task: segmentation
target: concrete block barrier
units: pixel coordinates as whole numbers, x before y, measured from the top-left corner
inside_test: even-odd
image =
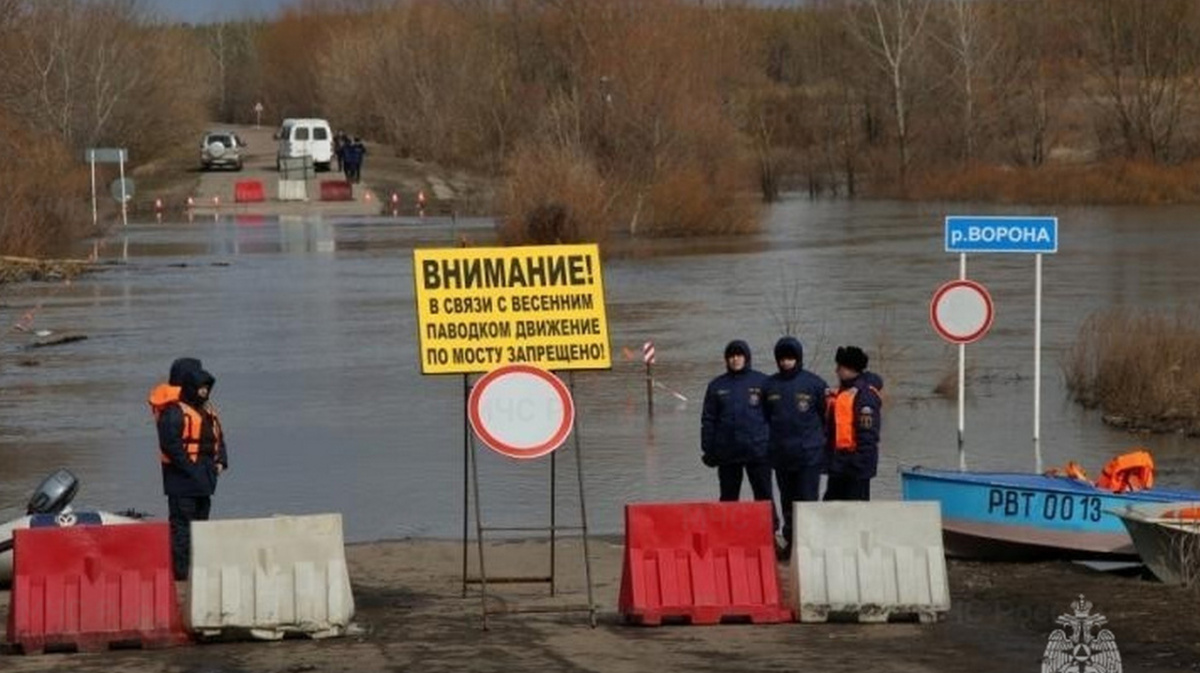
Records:
[[[795,504],[793,522],[794,541],[790,570],[794,608],[800,622],[825,622],[833,615],[847,615],[861,622],[885,622],[894,617],[915,617],[924,623],[935,621],[951,607],[942,535],[940,505],[935,502],[877,502],[828,502]]]
[[[305,515],[267,518],[194,522],[192,526],[192,555],[190,572],[189,627],[201,637],[248,635],[257,639],[278,640],[291,633],[320,638],[344,635],[354,614],[354,603],[345,558],[341,514]]]

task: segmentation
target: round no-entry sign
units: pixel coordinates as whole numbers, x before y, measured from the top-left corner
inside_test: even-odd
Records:
[[[514,364],[498,368],[483,376],[472,389],[468,401],[468,416],[472,429],[484,444],[498,453],[517,459],[533,459],[549,454],[561,446],[573,428],[575,410],[570,392],[558,377],[544,370],[528,365]]]
[[[942,285],[934,294],[930,310],[932,326],[947,341],[957,344],[965,344],[972,343],[982,338],[991,327],[994,315],[993,305],[990,295],[984,286],[976,282],[968,280],[955,280]]]

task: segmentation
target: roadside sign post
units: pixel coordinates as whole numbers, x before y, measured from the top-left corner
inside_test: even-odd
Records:
[[[98,228],[98,209],[96,187],[96,162],[94,152],[88,152],[88,160],[90,164],[91,178],[92,202],[93,224],[94,229]]]
[[[645,367],[647,404],[648,414],[653,417],[653,396],[654,382],[653,367],[655,363],[655,349],[653,341],[645,341],[642,347],[643,359]]]
[[[96,163],[115,163],[119,165],[120,189],[123,190],[126,183],[124,173],[127,151],[123,148],[87,148],[84,153],[84,160],[90,164],[93,214],[93,225],[98,226],[97,184]],[[114,193],[114,197],[120,201],[121,205],[123,226],[127,226],[127,202],[129,195],[122,191],[118,194]]]
[[[126,192],[126,184],[124,168],[124,152],[122,151],[120,156],[119,167],[119,177],[121,188],[121,205],[122,223],[123,227],[128,226],[127,209],[128,196]]]
[[[1058,217],[1026,216],[946,216],[945,221],[945,251],[960,253],[960,280],[965,279],[966,253],[1008,253],[1031,254],[1035,255],[1034,396],[1033,440],[1036,471],[1042,473],[1043,463],[1040,445],[1042,318],[1042,283],[1043,255],[1058,253]],[[965,369],[960,345],[960,446],[962,421],[962,381]],[[965,459],[960,457],[960,465],[965,465]]]
[[[598,246],[593,244],[492,248],[417,249],[412,253],[422,374],[460,374],[464,376],[463,589],[464,598],[470,583],[481,587],[483,629],[489,629],[488,584],[548,584],[551,596],[556,595],[556,552],[558,531],[569,530],[581,533],[587,591],[587,606],[550,608],[508,609],[503,612],[588,612],[591,626],[597,626],[592,582],[581,437],[573,401],[574,371],[612,368]],[[512,459],[525,461],[548,455],[550,464],[549,526],[519,527],[484,526],[476,441]],[[489,532],[550,533],[549,572],[546,576],[490,577],[486,574],[484,535]],[[572,434],[580,508],[580,526],[560,526],[556,514],[557,486],[556,450]],[[480,576],[469,578],[469,520],[474,514]],[[568,371],[566,386],[552,371]],[[484,374],[472,387],[470,375]]]
[[[966,471],[964,435],[965,431],[965,346],[982,338],[990,328],[994,317],[994,309],[990,295],[982,285],[966,279],[963,272],[959,280],[946,283],[935,292],[930,309],[932,326],[947,341],[958,345],[958,384],[957,388],[958,406],[958,446],[960,471]],[[965,267],[965,259],[960,261],[960,268]]]

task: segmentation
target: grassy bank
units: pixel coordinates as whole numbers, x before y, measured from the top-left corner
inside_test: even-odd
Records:
[[[1117,427],[1158,432],[1181,432],[1200,436],[1200,325],[1200,309],[1181,310],[1173,315],[1119,308],[1095,313],[1081,326],[1076,343],[1064,364],[1068,387],[1075,399],[1086,407],[1100,409],[1106,422]]]

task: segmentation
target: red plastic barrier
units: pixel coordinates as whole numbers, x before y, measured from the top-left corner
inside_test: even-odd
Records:
[[[347,181],[343,180],[324,180],[320,182],[320,201],[349,201],[353,200],[353,193],[351,184]]]
[[[240,203],[255,203],[265,201],[265,191],[262,181],[258,180],[243,180],[235,183],[235,202]]]
[[[175,646],[189,642],[182,625],[173,577],[167,522],[103,526],[15,530],[14,568],[8,624],[8,643],[19,646],[25,654],[38,654],[49,648],[72,647],[82,652],[103,650],[113,643],[135,643],[147,648]]]
[[[748,620],[753,623],[776,623],[793,620],[792,612],[782,606],[776,567],[771,504],[766,502],[651,504],[627,505],[625,551],[619,609],[627,621],[647,625],[660,625],[664,619],[687,621],[693,624],[714,624],[733,619]]]

